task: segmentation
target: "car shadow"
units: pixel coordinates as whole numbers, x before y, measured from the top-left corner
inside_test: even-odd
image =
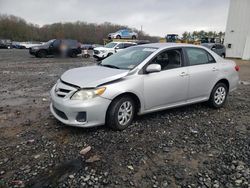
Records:
[[[196,113],[200,110],[208,111],[211,110],[213,111],[213,109],[207,106],[205,102],[203,103],[201,103],[193,104],[185,106],[177,107],[160,111],[154,112],[148,114],[140,115],[136,115],[134,121],[135,122],[139,123],[139,124],[144,122],[146,120],[151,121],[155,119],[156,121],[160,119],[159,118],[170,115],[182,115],[188,113]],[[55,119],[56,123],[54,123],[58,126],[59,125],[62,129],[67,130],[75,134],[83,134],[94,133],[98,131],[110,132],[114,132],[114,130],[110,128],[106,125],[93,127],[77,127],[65,125]],[[126,128],[128,129],[133,129],[134,126],[130,127]],[[118,131],[116,132],[120,132],[122,131]]]

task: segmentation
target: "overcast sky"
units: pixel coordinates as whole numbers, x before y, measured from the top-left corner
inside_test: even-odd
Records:
[[[66,22],[83,21],[95,23],[111,22],[140,29],[141,25],[143,26],[143,31],[151,35],[164,36],[168,33],[176,33],[181,34],[185,31],[202,30],[207,30],[224,31],[226,26],[227,17],[229,5],[229,0],[0,0],[0,14],[12,14],[23,18],[27,21],[41,26],[47,24],[58,22]]]

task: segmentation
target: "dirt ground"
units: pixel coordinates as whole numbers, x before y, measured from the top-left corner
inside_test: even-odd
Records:
[[[250,61],[235,60],[241,66],[240,77],[242,81],[237,90],[229,95],[227,104],[221,109],[215,110],[208,107],[204,104],[197,104],[137,117],[132,126],[121,132],[115,132],[103,126],[101,127],[85,129],[66,126],[57,121],[50,113],[49,108],[50,99],[49,94],[50,89],[63,72],[71,68],[94,64],[94,59],[74,58],[61,59],[57,58],[38,59],[29,55],[27,50],[0,50],[0,178],[0,187],[171,187],[175,188],[180,187],[242,187],[250,188],[250,95]],[[91,150],[83,157],[78,153],[84,148],[91,145]]]

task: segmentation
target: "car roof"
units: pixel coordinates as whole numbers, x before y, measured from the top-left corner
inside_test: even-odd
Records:
[[[181,43],[148,43],[150,44],[139,45],[145,47],[160,48],[158,49],[164,48],[179,47],[196,47],[203,48],[202,46],[198,45],[189,44]]]

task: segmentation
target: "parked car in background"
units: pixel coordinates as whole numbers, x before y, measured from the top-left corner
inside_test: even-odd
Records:
[[[44,43],[40,42],[33,41],[30,41],[26,42],[20,42],[19,45],[20,47],[18,48],[24,49],[28,49],[32,47],[41,45]]]
[[[94,48],[93,53],[93,57],[94,57],[99,60],[105,59],[105,58],[110,56],[117,52],[129,47],[137,45],[136,43],[130,42],[111,42],[107,44],[103,47],[98,47]]]
[[[51,111],[55,118],[64,123],[69,125],[83,127],[88,127],[106,124],[112,128],[118,130],[123,130],[132,123],[133,119],[136,114],[143,114],[189,104],[207,101],[210,106],[214,108],[220,108],[225,104],[228,93],[236,89],[239,81],[238,72],[239,68],[233,61],[224,59],[205,47],[187,44],[161,43],[141,45],[128,48],[105,59],[99,65],[86,67],[76,68],[66,71],[60,78],[51,90],[51,94],[52,102],[50,106]]]
[[[201,45],[208,48],[209,49],[213,51],[219,55],[220,56],[224,58],[226,57],[226,48],[223,44],[217,43],[202,43]]]
[[[12,48],[12,43],[10,39],[0,39],[0,48],[3,49],[8,49]]]
[[[79,54],[81,54],[81,45],[77,40],[67,39],[53,39],[49,41],[42,45],[31,47],[29,51],[31,55],[35,55],[37,57],[41,58],[49,56],[59,56],[64,55],[70,57],[75,57]]]
[[[24,49],[25,47],[20,45],[20,42],[14,41],[12,41],[12,47],[18,49]]]
[[[108,36],[109,39],[114,39],[112,38],[121,39],[136,39],[138,38],[138,34],[137,33],[132,31],[128,29],[123,29],[121,30],[120,30],[114,33],[110,33]]]

